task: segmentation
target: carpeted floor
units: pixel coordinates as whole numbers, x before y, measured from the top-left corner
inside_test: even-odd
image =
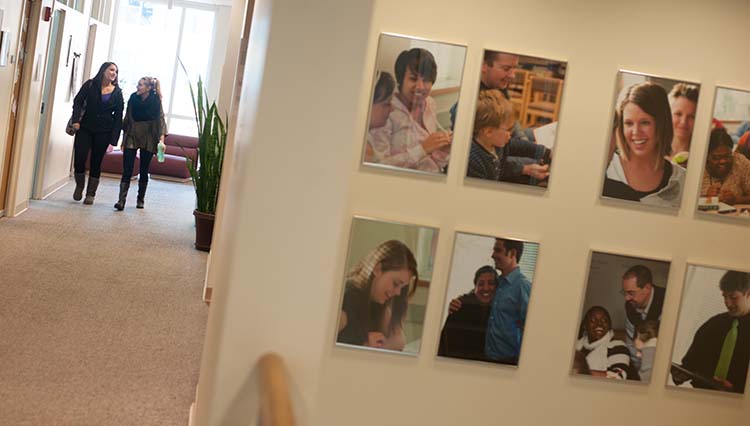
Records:
[[[15,219],[0,218],[0,425],[90,425],[187,426],[189,406],[194,399],[208,307],[200,300],[206,265],[206,254],[195,250],[193,221],[194,193],[191,185],[151,180],[144,210],[134,208],[138,182],[133,182],[125,212],[113,211],[119,182],[103,178],[93,207],[72,201],[73,182],[43,201],[33,201],[29,210]]]

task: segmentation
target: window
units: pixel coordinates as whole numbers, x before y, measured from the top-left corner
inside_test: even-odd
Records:
[[[60,3],[70,8],[82,13],[84,9],[84,0],[56,0]]]
[[[110,21],[112,2],[112,0],[94,0],[91,11],[91,18],[103,23],[109,25]]]
[[[209,65],[214,38],[215,8],[204,8],[181,3],[174,5],[171,9],[164,3],[135,0],[120,0],[117,10],[117,17],[114,30],[114,43],[111,57],[119,66],[119,83],[126,97],[135,90],[138,80],[144,76],[152,76],[160,80],[165,115],[170,133],[190,135],[197,135],[188,79],[195,86],[199,76],[206,82],[211,78]],[[186,69],[179,64],[180,60]]]

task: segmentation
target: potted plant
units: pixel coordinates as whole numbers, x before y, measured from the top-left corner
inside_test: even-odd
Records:
[[[227,131],[225,122],[221,118],[215,102],[209,103],[207,94],[199,76],[196,94],[191,83],[190,89],[198,131],[197,165],[188,155],[186,162],[196,194],[196,208],[194,212],[196,227],[196,235],[195,248],[206,252],[210,250],[223,161],[227,138]]]

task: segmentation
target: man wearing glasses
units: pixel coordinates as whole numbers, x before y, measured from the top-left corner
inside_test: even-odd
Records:
[[[622,288],[620,292],[625,300],[626,324],[626,344],[630,352],[631,364],[636,372],[640,367],[640,358],[636,356],[637,350],[634,343],[636,328],[644,322],[650,320],[660,322],[665,294],[665,288],[654,286],[652,274],[649,268],[643,265],[635,265],[628,269],[622,276]]]

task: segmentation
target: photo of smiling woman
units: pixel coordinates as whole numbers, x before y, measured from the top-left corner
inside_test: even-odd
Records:
[[[624,71],[620,71],[618,81],[618,96],[612,134],[609,163],[606,170],[602,196],[674,209],[679,209],[686,173],[685,168],[692,136],[692,126],[697,105],[699,85]]]
[[[339,316],[336,342],[340,344],[411,353],[418,353],[421,340],[424,314],[437,234],[435,229],[410,225],[355,218],[353,224],[343,294]]]
[[[445,173],[449,164],[452,140],[450,107],[458,100],[466,50],[464,46],[434,42],[396,35],[381,34],[376,61],[367,132],[363,149],[363,164],[438,174]],[[395,87],[382,85],[382,79],[385,74],[395,76]]]

